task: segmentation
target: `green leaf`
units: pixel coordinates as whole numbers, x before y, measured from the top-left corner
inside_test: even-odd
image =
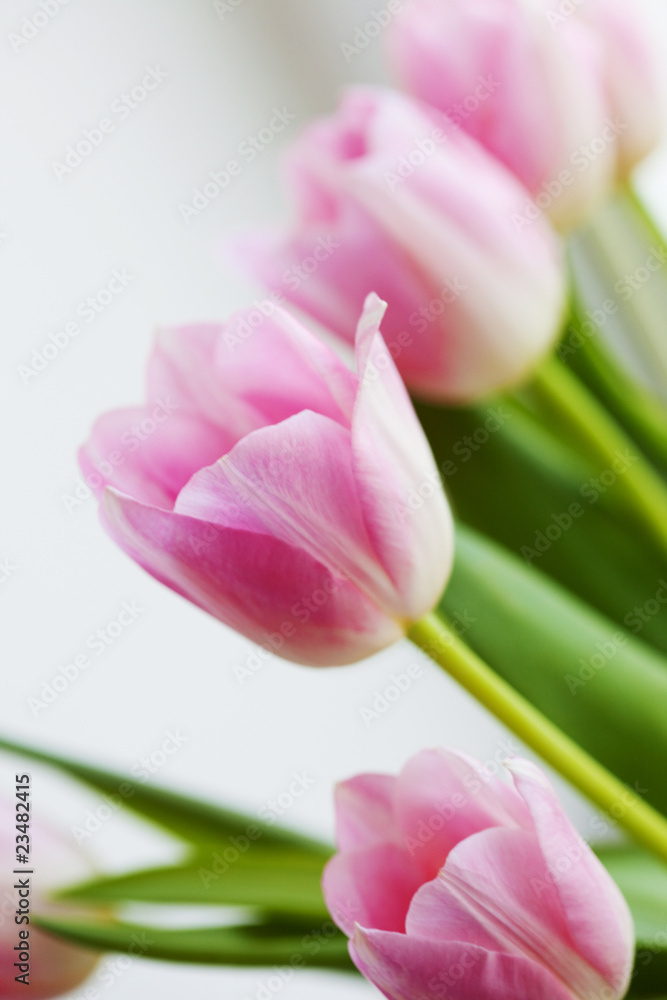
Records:
[[[665,267],[665,234],[661,232],[631,186],[617,188],[615,196],[607,200],[586,226],[570,237],[570,253],[574,263],[572,270],[578,296],[618,358],[619,364],[641,383],[646,393],[664,401],[667,397],[667,349],[665,343],[665,316],[667,308],[667,275]],[[650,277],[650,281],[635,279],[643,272]]]
[[[349,957],[346,937],[328,920],[323,923],[305,924],[298,930],[272,925],[176,929],[155,928],[130,923],[85,921],[52,917],[35,920],[37,926],[76,944],[98,950],[120,952],[143,958],[180,962],[233,966],[282,966],[336,969],[351,972],[356,971]]]
[[[667,783],[664,776],[667,757],[667,671],[665,661],[654,650],[624,632],[545,576],[482,536],[459,526],[454,570],[438,610],[453,623],[466,642],[483,660],[574,740],[659,810],[667,814]],[[601,821],[612,827],[613,817],[604,817]]]
[[[596,853],[623,892],[632,913],[637,941],[635,965],[629,996],[655,997],[667,988],[667,866],[640,848],[634,847],[598,846]]]
[[[256,844],[251,844],[244,854],[233,848],[200,855],[183,865],[143,870],[112,878],[100,879],[69,888],[58,895],[66,901],[99,904],[111,904],[129,901],[147,903],[244,906],[272,912],[290,913],[325,919],[328,913],[321,891],[321,882],[324,863],[321,858],[297,852],[271,849],[258,850]]]
[[[667,950],[667,866],[654,856],[637,847],[631,846],[601,846],[595,848],[596,853],[621,889],[632,912],[638,944],[648,946],[662,943],[662,949]]]
[[[667,654],[667,609],[638,616],[634,610],[653,600],[667,578],[667,566],[635,524],[618,490],[590,484],[606,470],[595,468],[575,455],[556,437],[557,427],[550,430],[511,400],[500,399],[483,408],[453,409],[417,404],[418,413],[430,442],[458,518],[498,542],[545,573],[620,626],[639,630],[642,639]]]
[[[570,339],[578,333],[582,345],[563,360],[598,398],[628,434],[636,440],[639,446],[663,476],[667,476],[667,411],[661,403],[636,383],[607,350],[599,334],[595,338],[579,333],[585,317],[575,311],[570,326]]]
[[[246,837],[250,828],[253,834],[258,833],[257,842],[263,848],[271,846],[311,854],[322,861],[330,856],[333,849],[321,842],[276,825],[267,824],[253,816],[221,807],[217,805],[136,781],[126,776],[0,738],[0,749],[51,766],[105,794],[116,796],[123,805],[189,843],[229,847],[229,837]]]

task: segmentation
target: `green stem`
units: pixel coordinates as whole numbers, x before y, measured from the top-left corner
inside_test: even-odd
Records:
[[[667,820],[588,754],[500,677],[456,636],[437,615],[431,614],[418,621],[408,632],[409,638],[526,744],[594,803],[619,821],[637,841],[667,862]]]
[[[650,530],[663,555],[667,559],[667,485],[613,418],[577,378],[573,373],[552,357],[540,369],[531,386],[532,391],[568,434],[569,440],[594,462],[603,466],[603,471],[615,472],[627,498],[638,515],[639,523]],[[632,463],[621,471],[618,466],[626,462],[628,453]]]

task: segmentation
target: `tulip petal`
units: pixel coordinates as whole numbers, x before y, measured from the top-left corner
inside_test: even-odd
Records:
[[[379,843],[393,841],[398,837],[393,808],[393,799],[396,783],[395,776],[380,774],[362,774],[337,785],[335,793],[336,813],[336,842],[340,851],[349,851],[372,846]]]
[[[517,789],[528,807],[546,864],[557,874],[554,884],[571,936],[579,952],[611,984],[619,997],[623,996],[629,980],[634,952],[634,931],[631,917],[624,898],[604,867],[577,832],[566,815],[546,777],[534,764],[522,759],[514,759],[505,764],[512,774]]]
[[[268,424],[279,422],[305,409],[311,409],[344,424],[349,424],[356,390],[354,375],[332,351],[285,311],[268,302],[264,306],[267,316],[259,308],[239,311],[224,324],[174,328],[161,331],[149,367],[149,393],[169,393],[185,410],[202,414],[215,425],[225,428],[235,441],[251,431]]]
[[[524,830],[493,828],[468,838],[453,849],[437,878],[420,889],[413,900],[407,920],[407,934],[444,942],[459,934],[472,942],[501,951],[526,957],[548,968],[579,997],[606,995],[610,984],[587,961],[579,946],[579,938],[573,935],[561,907],[558,893],[535,834]]]
[[[372,293],[367,299],[357,332],[356,353],[360,385],[352,425],[352,439],[356,481],[365,523],[374,547],[398,591],[403,595],[404,614],[411,620],[417,620],[438,602],[451,569],[454,551],[454,530],[451,516],[434,458],[403,383],[378,329],[387,305]]]
[[[420,878],[403,850],[393,844],[377,844],[371,847],[337,854],[326,864],[322,885],[327,907],[337,925],[350,937],[354,932],[355,922],[381,929],[403,932],[410,902],[420,883]]]
[[[197,470],[214,462],[233,446],[234,440],[220,428],[191,413],[171,412],[169,408],[157,404],[140,408],[129,408],[106,413],[96,421],[88,441],[80,451],[79,460],[86,479],[98,496],[110,485],[144,503],[171,511],[179,491]]]
[[[154,577],[242,634],[285,658],[315,665],[344,664],[368,656],[395,641],[402,635],[397,625],[380,612],[374,603],[348,581],[337,578],[305,552],[269,535],[229,528],[144,505],[109,488],[104,495],[104,523],[112,537]]]
[[[350,949],[353,960],[363,975],[376,985],[389,1000],[420,1000],[444,998],[448,1000],[543,1000],[573,1000],[573,995],[545,969],[527,959],[489,951],[467,943],[454,941],[437,943],[405,935],[357,927]]]
[[[443,865],[449,853],[461,840],[487,828],[501,826],[518,827],[528,818],[519,797],[497,780],[485,780],[479,773],[475,762],[458,752],[437,749],[423,751],[411,758],[398,776],[395,797],[395,812],[403,843],[421,872],[423,881],[432,880]]]
[[[433,386],[422,389],[428,394],[441,395],[458,402],[473,399],[519,381],[545,352],[558,334],[565,296],[564,276],[559,246],[543,219],[517,230],[514,219],[525,208],[525,193],[513,176],[463,133],[452,132],[441,145],[430,139],[437,127],[405,98],[401,101],[379,102],[375,127],[382,135],[404,119],[403,133],[432,143],[433,153],[402,183],[392,188],[386,178],[396,174],[400,159],[394,152],[378,151],[348,166],[340,183],[370,213],[382,230],[410,256],[414,265],[435,287],[446,289],[455,277],[453,291],[443,299],[437,325],[446,344],[448,381],[442,371],[432,372]]]
[[[360,515],[358,493],[353,470],[349,431],[334,421],[315,413],[304,411],[276,425],[249,434],[237,444],[230,454],[214,465],[197,473],[179,496],[175,508],[178,513],[216,522],[218,510],[235,496],[245,505],[244,526],[250,516],[253,520],[253,526],[293,546],[303,548],[313,559],[327,567],[333,576],[350,580],[388,613],[393,613],[399,603],[390,581],[379,564]],[[376,492],[381,493],[384,483],[377,483]]]
[[[409,92],[451,116],[458,126],[494,154],[535,197],[549,181],[555,181],[565,168],[572,175],[573,158],[581,148],[589,145],[604,129],[606,112],[601,48],[595,35],[575,17],[559,15],[558,25],[549,24],[544,2],[528,4],[515,0],[452,0],[446,4],[433,0],[415,0],[406,15],[389,30],[387,37],[392,60]],[[577,159],[577,172],[551,201],[548,209],[561,224],[574,224],[609,188],[613,166],[613,150],[587,162],[585,170]]]
[[[641,12],[624,0],[587,0],[578,11],[578,15],[591,26],[604,42],[606,69],[605,76],[612,115],[619,132],[617,140],[620,177],[626,179],[633,167],[657,145],[662,135],[662,107],[663,103],[659,57],[646,29],[647,25],[641,23]]]
[[[424,371],[440,371],[448,362],[439,323],[426,322],[419,314],[419,306],[426,308],[435,301],[437,306],[445,289],[425,280],[406,253],[388,240],[371,216],[352,200],[338,198],[334,219],[315,218],[287,235],[265,232],[235,240],[230,248],[235,263],[347,342],[351,340],[366,297],[372,289],[392,304],[384,324],[386,339],[407,382],[414,386]],[[314,249],[331,245],[332,251],[307,278],[299,279],[304,261],[313,259]],[[318,187],[325,203],[326,190],[320,181],[311,180],[309,187]],[[304,197],[305,181],[299,181],[299,201]],[[294,279],[286,283],[285,275]]]

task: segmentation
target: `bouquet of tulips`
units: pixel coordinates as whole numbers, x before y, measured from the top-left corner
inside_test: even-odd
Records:
[[[346,91],[336,113],[305,128],[286,164],[296,207],[290,231],[250,234],[229,245],[230,260],[263,283],[267,297],[223,322],[162,330],[149,361],[146,404],[101,416],[80,456],[88,482],[96,480],[103,526],[119,545],[158,581],[258,644],[258,653],[319,667],[352,664],[407,636],[595,806],[594,839],[577,834],[540,767],[510,755],[500,777],[455,748],[423,749],[397,775],[361,773],[336,788],[337,849],[284,827],[5,740],[2,749],[53,766],[127,806],[182,841],[180,862],[112,876],[86,875],[53,834],[36,830],[61,884],[37,915],[29,966],[34,998],[58,995],[88,975],[96,950],[183,962],[270,967],[277,982],[301,966],[361,973],[391,1000],[600,1000],[667,996],[667,343],[667,244],[631,186],[632,170],[660,138],[660,106],[652,54],[630,3],[623,0],[414,0],[384,26],[385,52],[403,90],[358,86]],[[224,905],[234,918],[218,928],[145,927],[124,920],[122,908],[132,902]],[[21,953],[0,928],[1,997],[23,996]],[[139,448],[128,430],[167,398],[170,409]],[[604,836],[613,826],[624,835],[611,845]]]

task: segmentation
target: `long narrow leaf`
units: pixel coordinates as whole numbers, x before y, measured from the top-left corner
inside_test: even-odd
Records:
[[[71,888],[60,894],[59,898],[71,901],[99,904],[134,902],[174,904],[245,906],[271,912],[304,914],[325,920],[328,914],[321,891],[323,860],[310,855],[282,850],[256,850],[252,844],[243,854],[233,848],[213,852],[193,859],[185,865],[148,869],[113,878],[99,879]]]
[[[502,400],[483,408],[449,409],[421,404],[417,408],[459,519],[505,546],[527,564],[535,566],[623,628],[636,629],[644,640],[667,654],[667,605],[661,607],[655,596],[667,600],[667,565],[627,511],[616,481],[620,473],[588,465],[575,457],[557,437],[558,427],[548,430],[515,406]],[[619,456],[619,469],[625,468],[625,457]]]
[[[312,929],[287,935],[268,934],[265,928],[214,927],[179,929],[166,929],[121,922],[98,922],[67,919],[41,918],[35,923],[42,928],[79,945],[102,951],[116,951],[137,957],[170,961],[232,966],[279,966],[294,969],[301,967],[337,969],[350,972],[355,971],[348,953],[346,939],[329,920],[322,923],[313,922]]]
[[[193,844],[220,844],[226,848],[230,846],[229,837],[245,837],[251,835],[262,847],[275,846],[308,853],[325,860],[332,852],[326,844],[276,825],[266,824],[256,817],[140,782],[119,773],[99,768],[55,754],[39,750],[5,739],[0,739],[0,749],[51,766],[107,795],[112,795],[127,808],[162,827],[181,839]]]

